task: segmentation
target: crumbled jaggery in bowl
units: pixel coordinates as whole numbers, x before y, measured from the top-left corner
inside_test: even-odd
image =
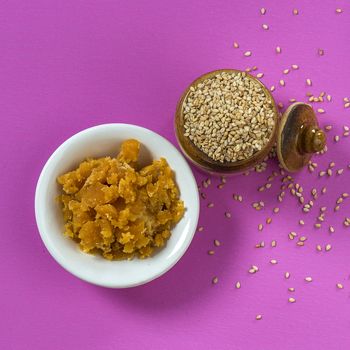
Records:
[[[174,178],[174,174],[165,159],[161,158],[142,168],[138,166],[140,143],[136,140],[131,139],[122,143],[120,152],[116,158],[108,157],[85,160],[74,170],[62,175],[57,178],[58,183],[62,186],[63,193],[57,198],[62,205],[64,221],[64,234],[77,242],[82,250],[87,253],[100,254],[105,258],[111,260],[131,259],[135,256],[139,258],[148,258],[158,249],[165,245],[171,234],[171,230],[182,217],[184,213],[184,203],[180,199],[180,194]]]

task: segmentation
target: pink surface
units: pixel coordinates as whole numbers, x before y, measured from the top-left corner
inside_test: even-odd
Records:
[[[342,99],[350,94],[349,46],[350,24],[350,7],[348,1],[199,1],[13,1],[2,1],[0,13],[0,144],[2,155],[0,210],[1,215],[0,258],[0,349],[192,349],[350,349],[350,254],[350,229],[342,225],[345,216],[350,216],[350,197],[337,213],[333,212],[335,200],[344,191],[350,192],[349,148],[350,139],[342,137],[336,145],[332,139],[335,134],[342,135],[342,126],[350,124],[350,109],[344,109]],[[278,166],[273,161],[265,173],[230,178],[222,191],[215,188],[220,179],[213,179],[202,207],[200,223],[205,229],[197,234],[184,258],[166,275],[147,285],[128,290],[108,290],[84,283],[63,270],[50,256],[40,239],[35,223],[33,206],[35,185],[41,169],[49,155],[67,138],[82,129],[105,122],[127,122],[147,127],[163,135],[174,143],[173,120],[176,103],[185,87],[199,75],[210,70],[229,67],[243,69],[257,64],[267,86],[276,85],[275,100],[287,104],[290,97],[305,101],[306,90],[318,94],[323,90],[332,95],[333,102],[321,104],[327,112],[320,116],[320,123],[335,126],[329,134],[329,151],[322,157],[317,157],[318,169],[312,176],[306,171],[294,176],[303,186],[308,200],[310,188],[327,186],[327,194],[318,198],[310,214],[303,214],[293,198],[287,193],[279,214],[272,215],[280,185],[279,178],[274,180],[272,188],[262,193],[255,191]],[[334,160],[336,169],[345,168],[343,175],[319,179],[316,174]],[[286,235],[293,230],[308,237],[305,247],[298,247]],[[326,221],[320,230],[312,228],[320,207],[327,206]],[[251,203],[256,200],[265,200],[265,209],[259,212],[252,210]],[[217,238],[223,243],[212,257],[206,254]],[[256,227],[270,215],[274,221],[260,233]],[[316,252],[315,245],[332,244],[332,251]],[[288,303],[288,287],[295,287],[295,304]],[[300,69],[283,76],[282,70],[298,63]],[[261,270],[255,276],[246,272],[253,263]],[[233,192],[245,197],[242,203],[232,201]],[[268,245],[261,250],[253,247],[261,239]],[[313,79],[313,88],[306,88],[305,78]],[[268,8],[265,17],[259,14],[260,5]],[[331,236],[327,229],[332,223],[337,231]],[[242,56],[245,49],[254,52],[250,58]],[[282,55],[276,55],[273,48],[281,45]],[[318,47],[326,50],[323,58],[317,55]],[[302,229],[298,224],[298,218],[304,218],[306,224]],[[286,87],[278,87],[278,80],[285,78]],[[194,170],[198,182],[206,177]],[[299,8],[299,16],[292,16],[292,8]],[[313,276],[313,283],[304,282],[305,276]],[[261,28],[263,22],[271,26],[267,32]],[[291,273],[289,281],[283,278],[285,270]],[[224,217],[224,211],[232,212],[231,220]],[[270,248],[270,242],[277,239],[278,247]],[[219,283],[212,286],[211,281],[217,274]],[[239,42],[240,50],[232,48],[233,41]],[[214,209],[205,207],[209,201],[215,202]],[[335,14],[335,7],[343,8],[343,14]],[[336,289],[336,282],[345,285],[343,290]],[[279,260],[277,266],[269,263],[271,258]],[[236,280],[242,283],[241,289],[235,289]],[[261,321],[254,320],[257,314],[264,315]]]

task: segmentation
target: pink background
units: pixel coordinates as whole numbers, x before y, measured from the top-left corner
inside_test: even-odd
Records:
[[[0,349],[193,349],[350,349],[350,230],[341,225],[345,216],[350,216],[350,197],[337,213],[333,213],[334,202],[341,193],[350,190],[349,150],[350,137],[335,144],[332,139],[335,134],[342,135],[342,125],[350,125],[350,109],[344,109],[342,99],[350,96],[350,6],[347,0],[307,1],[241,1],[237,0],[215,1],[178,0],[174,1],[94,1],[2,0],[0,8],[0,148],[2,152],[0,211],[1,215],[0,256]],[[109,290],[84,283],[63,270],[50,256],[40,239],[35,223],[33,206],[35,185],[41,169],[48,157],[66,138],[87,127],[108,122],[127,122],[147,127],[163,135],[174,143],[173,118],[176,104],[183,90],[199,75],[210,70],[229,67],[243,69],[257,64],[267,86],[276,85],[275,100],[287,104],[290,97],[305,101],[306,90],[318,94],[323,90],[333,96],[333,102],[321,104],[327,112],[319,117],[321,125],[331,124],[335,127],[329,134],[329,153],[315,159],[319,165],[316,173],[301,172],[294,177],[304,188],[308,200],[311,187],[327,186],[329,192],[316,201],[314,209],[306,216],[288,193],[278,216],[271,213],[277,202],[280,180],[275,178],[271,190],[259,194],[256,190],[277,166],[273,161],[265,173],[230,178],[223,190],[216,189],[219,179],[212,179],[212,187],[206,191],[208,199],[202,202],[200,223],[205,229],[196,235],[187,253],[170,272],[150,284],[127,290]],[[334,160],[336,169],[345,168],[343,175],[319,179],[316,174]],[[320,231],[312,228],[320,207],[327,205],[326,221]],[[298,247],[286,237],[291,230],[308,237],[305,247]],[[252,209],[251,202],[261,199],[265,201],[265,210],[258,212]],[[206,254],[217,238],[223,243],[212,257]],[[274,221],[260,233],[256,227],[270,215]],[[329,243],[334,247],[328,252],[316,252],[315,245]],[[296,304],[288,304],[288,287],[295,287]],[[301,68],[283,77],[282,71],[293,63]],[[244,198],[243,203],[233,202],[232,193],[240,193]],[[247,271],[252,263],[261,269],[252,276]],[[264,239],[268,247],[255,250],[254,245]],[[329,235],[327,228],[330,223],[336,227],[336,233]],[[306,88],[305,78],[313,79],[313,88]],[[265,17],[259,14],[260,5],[268,8]],[[242,56],[245,49],[254,52],[250,58]],[[285,78],[286,88],[278,87],[278,80]],[[198,183],[206,177],[194,170]],[[273,238],[279,243],[275,249],[268,246]],[[282,55],[276,55],[273,48],[281,45]],[[317,55],[318,47],[326,50],[323,58]],[[302,216],[307,224],[302,228],[297,225]],[[211,281],[216,274],[220,283],[212,286]],[[299,8],[299,16],[292,16],[292,8]],[[267,32],[261,28],[263,22],[271,26]],[[285,270],[291,273],[289,281],[283,278]],[[234,286],[238,279],[243,286],[239,291]],[[224,217],[224,211],[232,212],[231,220]],[[344,13],[336,15],[335,7],[343,8]],[[239,42],[240,50],[232,48],[233,41]],[[209,201],[215,202],[214,209],[205,207]],[[314,281],[308,284],[303,279],[311,275]],[[336,289],[336,283],[343,283],[344,290]],[[272,258],[279,260],[274,266],[268,262]],[[257,314],[264,315],[261,321],[254,320]]]

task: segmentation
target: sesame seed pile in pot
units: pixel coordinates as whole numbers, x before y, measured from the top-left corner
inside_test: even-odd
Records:
[[[266,94],[262,86],[244,72],[221,72],[191,87],[189,92],[184,102],[184,124],[185,134],[201,151],[214,160],[222,163],[240,161],[248,159],[264,148],[269,141],[275,126],[274,113],[274,106],[270,96]]]

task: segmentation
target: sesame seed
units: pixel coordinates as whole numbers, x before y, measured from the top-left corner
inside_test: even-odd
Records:
[[[334,233],[335,231],[335,230],[333,226],[329,226],[329,231],[330,233]]]
[[[239,44],[236,42],[233,43],[234,48],[239,48]]]
[[[252,52],[250,51],[246,51],[244,54],[245,57],[250,57],[252,54]]]
[[[270,91],[273,92],[275,90],[275,86],[273,85],[270,87]]]
[[[256,314],[256,320],[261,320],[262,319],[262,315],[258,314],[257,316]]]
[[[235,285],[236,289],[240,289],[241,288],[241,284],[238,280]]]
[[[332,248],[331,244],[327,244],[325,247],[325,251],[327,251],[327,252],[331,250]]]
[[[293,292],[295,291],[295,288],[294,287],[290,287],[289,286],[288,291]]]
[[[335,10],[337,14],[339,14],[343,12],[344,11],[340,8],[338,8]]]
[[[298,15],[299,13],[298,9],[293,9],[293,15]]]
[[[350,106],[350,102],[348,102],[344,104],[344,108],[349,108]]]
[[[270,261],[271,265],[272,263],[273,265],[278,263],[276,259],[271,259]]]
[[[328,125],[324,127],[325,132],[326,131],[328,131],[332,130],[332,126],[330,125]]]
[[[201,232],[205,229],[203,228],[205,227],[201,226],[199,228],[198,226],[198,231]]]
[[[276,50],[276,53],[280,54],[281,52],[282,51],[280,46],[277,46],[275,50]]]
[[[216,275],[214,278],[213,276],[212,283],[213,284],[217,284],[218,282],[218,278]]]
[[[272,221],[272,217],[271,219],[270,217],[266,219],[266,224],[270,224]]]
[[[287,74],[291,71],[288,69],[284,69],[283,72],[283,74]]]
[[[315,223],[314,226],[316,228],[321,228],[321,224],[319,223]]]
[[[227,212],[225,212],[225,217],[227,218],[231,218],[231,213]]]
[[[285,277],[287,279],[291,278],[290,277],[290,273],[289,272],[285,272],[284,278]]]
[[[217,247],[218,247],[222,244],[221,243],[219,240],[215,239],[214,241],[214,245]]]
[[[304,242],[308,239],[307,238],[306,236],[301,236],[299,239],[299,241]]]
[[[214,207],[214,203],[208,203],[207,207],[210,208]]]
[[[261,15],[265,15],[266,13],[266,8],[261,8],[260,11]]]
[[[313,278],[312,280],[312,277],[305,277],[305,281],[308,282],[312,282]]]
[[[291,297],[287,300],[291,303],[295,303],[296,301],[296,299]]]
[[[319,245],[316,245],[317,252],[318,251],[322,251],[322,249],[321,245],[317,244]]]
[[[325,110],[321,108],[319,108],[318,107],[317,112],[321,114],[325,113]]]
[[[298,246],[303,246],[306,244],[304,242],[300,241],[299,241],[295,244]]]
[[[209,250],[208,253],[208,255],[214,255],[215,253],[215,251],[213,250]]]
[[[300,225],[304,225],[305,224],[304,220],[300,219],[299,222]]]
[[[271,247],[276,247],[277,245],[277,241],[275,240],[274,239],[271,243]]]
[[[338,169],[336,173],[338,176],[342,174],[344,170],[345,169]]]
[[[338,289],[343,289],[344,288],[342,284],[341,283],[337,283],[336,285]]]
[[[265,30],[268,30],[269,28],[270,27],[266,24],[262,24],[262,28]]]
[[[259,224],[258,226],[258,230],[261,231],[263,230],[263,224]]]
[[[291,66],[293,70],[298,70],[299,68],[299,66],[295,64],[291,65]]]
[[[322,49],[318,49],[318,54],[319,56],[323,56],[324,54],[324,50]]]
[[[308,86],[312,86],[312,81],[310,79],[306,79],[306,83]]]
[[[255,76],[258,78],[262,78],[264,75],[264,73],[259,73]]]
[[[282,78],[279,82],[281,86],[285,86],[285,82]]]
[[[343,193],[342,194],[343,199],[344,198],[348,198],[349,196],[349,194],[345,192]]]
[[[327,94],[326,98],[329,103],[332,99],[332,96],[328,94]]]

